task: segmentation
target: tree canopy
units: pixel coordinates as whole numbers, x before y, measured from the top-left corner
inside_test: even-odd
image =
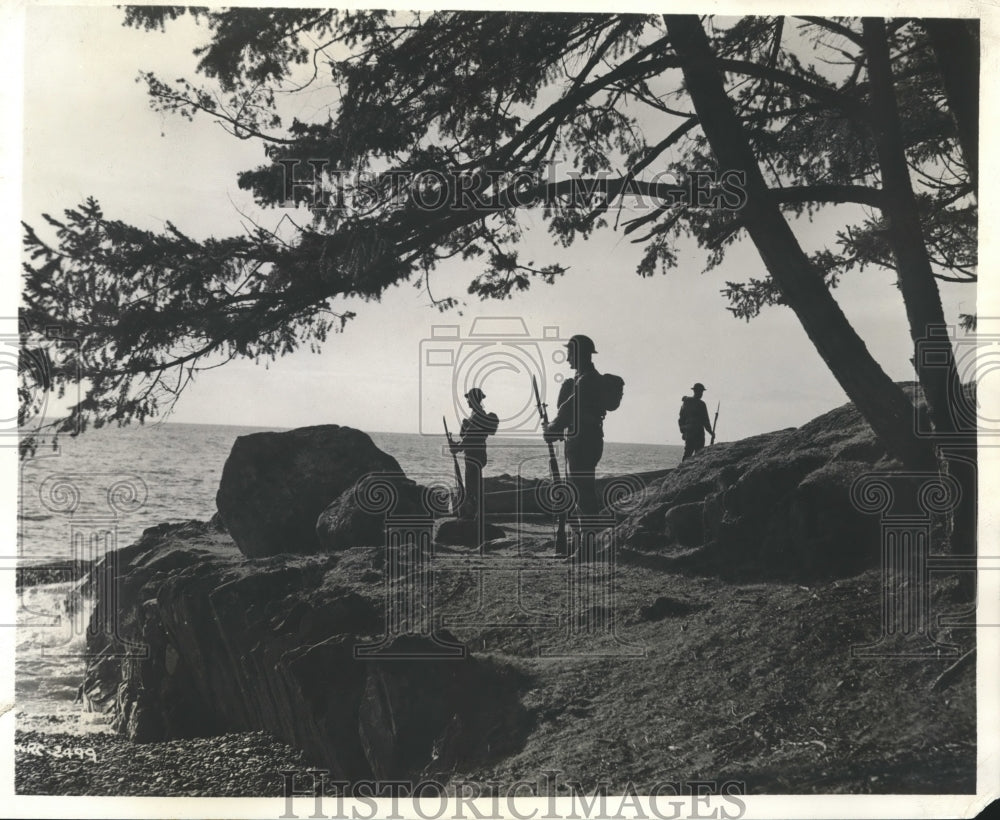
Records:
[[[521,259],[521,211],[540,207],[554,239],[566,245],[610,224],[644,247],[637,274],[651,276],[676,266],[678,244],[693,236],[713,269],[741,235],[750,234],[763,254],[761,271],[722,285],[733,315],[750,320],[768,305],[790,304],[850,396],[890,391],[874,361],[867,380],[847,377],[851,363],[830,360],[841,333],[816,315],[835,316],[836,304],[816,294],[795,301],[796,283],[822,282],[824,291],[871,267],[896,270],[915,340],[943,319],[934,279],[975,282],[977,153],[972,99],[978,96],[978,36],[974,22],[758,17],[729,19],[613,14],[345,11],[313,9],[187,9],[180,7],[126,8],[125,24],[169,36],[170,21],[189,13],[206,29],[206,43],[198,49],[200,81],[168,81],[143,73],[154,108],[188,117],[209,116],[237,138],[262,141],[268,162],[240,174],[238,182],[264,206],[316,205],[315,170],[327,201],[290,239],[260,228],[242,236],[195,240],[171,225],[156,234],[107,217],[93,199],[47,221],[57,234],[52,244],[27,224],[23,317],[31,328],[57,323],[81,342],[82,359],[52,369],[54,384],[84,373],[89,386],[62,429],[146,419],[170,405],[199,366],[222,357],[272,357],[322,342],[354,315],[344,298],[375,300],[395,282],[421,282],[443,259],[459,257],[478,264],[467,289],[475,297],[500,299],[564,273],[559,263]],[[856,205],[827,248],[806,254],[783,274],[763,246],[782,222],[846,202]],[[323,116],[308,122],[283,116],[282,96],[306,89],[326,96]],[[758,178],[756,201],[775,211],[771,227],[750,230],[759,208],[743,208],[743,193],[724,184],[726,173]],[[862,408],[882,436],[903,409],[901,395]],[[945,423],[939,377],[928,373],[925,387],[938,423]],[[646,196],[650,208],[623,221],[618,209],[624,196]],[[690,183],[695,170],[715,172],[700,198]],[[731,128],[710,133],[715,114]],[[909,444],[898,440],[889,448],[903,456]],[[720,79],[721,98],[708,72]]]

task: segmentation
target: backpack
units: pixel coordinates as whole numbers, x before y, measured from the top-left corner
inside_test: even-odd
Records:
[[[621,377],[613,374],[601,374],[604,409],[608,412],[616,410],[620,407],[623,396],[625,382]]]
[[[691,408],[689,404],[689,399],[692,397],[683,396],[681,400],[682,402],[678,418],[678,424],[682,432],[687,425],[691,414]]]
[[[486,414],[484,423],[485,431],[488,435],[495,435],[499,427],[499,418],[495,413],[490,412]]]

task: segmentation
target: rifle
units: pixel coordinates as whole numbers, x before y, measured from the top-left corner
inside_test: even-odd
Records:
[[[717,405],[717,409],[713,421],[712,428],[712,432],[711,436],[710,445],[714,445],[715,440],[716,436],[716,427],[719,414],[719,410],[721,406],[721,400]]]
[[[557,518],[556,553],[563,555],[567,554],[566,517],[565,513],[560,513]],[[562,484],[557,459],[553,442],[546,440],[549,454],[549,466],[553,484],[557,485]],[[549,423],[546,406],[541,399],[536,377],[532,375],[532,384],[537,407],[544,431],[547,429]]]
[[[450,450],[453,458],[453,462],[456,481],[461,495],[464,495],[465,491],[460,469],[456,453],[451,447],[454,443],[450,432],[447,423],[444,415],[442,418]],[[453,513],[457,513],[453,505]]]

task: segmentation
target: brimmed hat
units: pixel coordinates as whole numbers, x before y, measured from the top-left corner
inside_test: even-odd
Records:
[[[582,334],[576,334],[569,339],[565,346],[569,347],[575,343],[578,353],[584,354],[596,354],[595,344],[591,338]]]
[[[692,386],[691,390],[697,390],[704,391],[706,390],[705,386],[699,382],[697,382]]]
[[[479,387],[474,387],[465,394],[465,398],[472,400],[476,400],[481,401],[485,398],[485,394]]]

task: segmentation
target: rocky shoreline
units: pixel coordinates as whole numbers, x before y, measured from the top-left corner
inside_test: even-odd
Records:
[[[362,432],[331,426],[240,438],[222,475],[216,519],[150,527],[139,540],[96,563],[81,591],[94,597],[83,698],[88,708],[105,712],[116,737],[101,736],[106,760],[88,780],[85,762],[19,754],[19,783],[30,789],[60,789],[58,766],[75,765],[71,788],[117,789],[135,764],[141,775],[128,793],[270,794],[288,748],[340,779],[521,780],[555,767],[590,787],[602,779],[612,786],[735,776],[751,791],[958,792],[975,787],[975,670],[968,664],[939,685],[941,671],[976,644],[974,631],[948,627],[936,634],[895,634],[889,660],[853,658],[854,648],[878,643],[883,588],[878,518],[852,495],[857,479],[872,473],[891,478],[897,498],[918,497],[927,478],[898,474],[855,409],[846,404],[801,427],[714,446],[669,472],[606,482],[606,517],[576,533],[577,551],[568,559],[553,556],[551,517],[525,510],[523,498],[542,499],[543,487],[497,486],[515,510],[490,509],[487,541],[441,538],[451,498],[408,479]],[[247,763],[250,780],[146,776],[147,759],[175,753],[201,771],[221,747]],[[926,589],[927,606],[954,614],[967,605],[952,575]],[[940,511],[926,516],[926,533],[935,551],[949,551],[950,518]]]
[[[87,576],[93,568],[93,562],[85,560],[70,561],[50,562],[16,567],[15,582],[17,590],[30,587],[56,583],[75,582]]]

